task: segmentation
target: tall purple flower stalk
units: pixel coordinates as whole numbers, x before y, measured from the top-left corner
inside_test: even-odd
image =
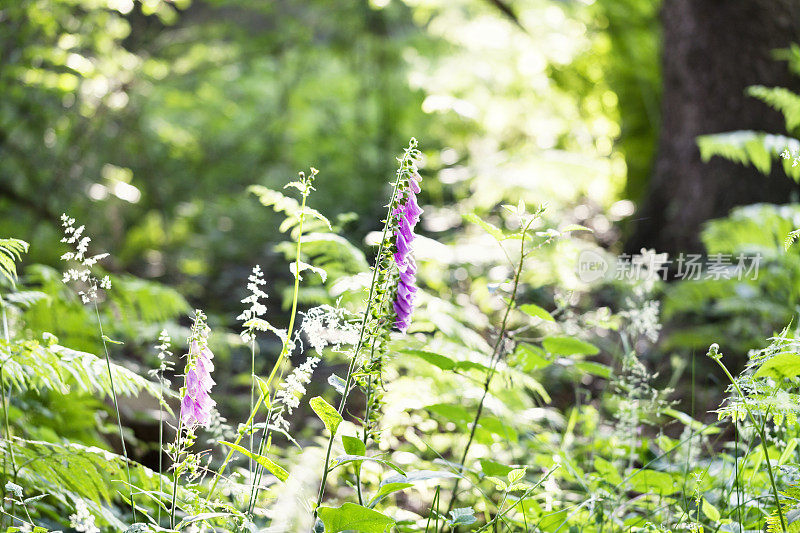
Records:
[[[396,316],[395,327],[402,332],[406,331],[410,325],[417,291],[416,280],[417,265],[412,254],[412,244],[415,238],[414,229],[423,211],[418,205],[416,195],[420,190],[421,176],[415,170],[408,181],[408,187],[403,193],[404,195],[394,210],[394,214],[397,218],[398,226],[395,232],[395,244],[396,250],[394,258],[399,270],[399,280],[393,306]]]
[[[206,427],[210,424],[212,410],[216,403],[210,396],[211,388],[215,383],[211,376],[214,366],[212,360],[214,356],[208,347],[207,340],[210,330],[205,323],[205,317],[202,312],[197,311],[195,318],[185,373],[180,415],[182,424],[187,430],[199,426]]]

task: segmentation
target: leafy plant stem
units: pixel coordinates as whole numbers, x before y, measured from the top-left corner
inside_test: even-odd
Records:
[[[389,203],[381,240],[374,265],[372,279],[366,307],[361,324],[359,338],[353,351],[352,357],[347,371],[344,388],[338,409],[339,414],[343,414],[349,392],[352,376],[364,338],[375,294],[377,276],[384,254],[384,246],[392,218],[392,214],[404,169],[410,156],[407,151],[402,160],[393,188],[391,199]],[[316,519],[318,509],[322,501],[329,471],[329,464],[331,452],[335,435],[331,434],[327,446],[326,457],[317,501],[313,514]]]
[[[746,397],[736,381],[727,368],[722,362],[720,357],[713,357],[730,381],[740,396],[750,419],[759,434],[761,445],[763,450],[768,473],[777,511],[781,525],[782,531],[786,532],[786,524],[781,506],[777,487],[771,465],[766,437],[762,426],[757,423],[754,415],[747,402]]]
[[[173,481],[172,498],[170,512],[170,527],[175,528],[175,517],[178,480],[180,475],[179,458],[181,454],[180,445],[181,447],[182,420],[179,414],[179,421],[176,436],[175,469]]]
[[[306,206],[306,201],[309,191],[302,193],[300,212],[301,212],[296,243],[295,276],[292,305],[289,324],[279,357],[276,361],[266,382],[267,391],[275,376],[288,354],[297,314],[300,274],[300,255],[302,242],[303,224],[305,217],[302,213]],[[234,451],[232,447],[228,452],[221,466],[215,474],[214,480],[205,501],[208,502],[213,494],[219,480],[225,469],[233,456]],[[251,427],[260,406],[267,397],[265,392],[261,391],[243,428]],[[245,432],[240,431],[234,443],[239,446]]]
[[[491,357],[491,365],[484,382],[483,393],[474,418],[468,439],[459,463],[458,474],[463,474],[465,462],[475,435],[489,389],[500,358],[501,348],[505,335],[509,316],[515,302],[525,258],[525,237],[532,223],[530,220],[522,231],[519,263],[516,268],[511,296],[508,300],[498,336]],[[460,477],[455,480],[448,507],[447,512],[451,511],[455,503]]]
[[[125,463],[126,475],[129,488],[129,493],[133,522],[136,522],[136,512],[132,486],[133,487],[128,456],[124,436],[115,384],[113,377],[110,358],[105,335],[103,331],[102,322],[96,300],[93,300],[94,308],[103,344],[108,375],[111,388],[113,404],[114,404],[118,427],[121,446]]]

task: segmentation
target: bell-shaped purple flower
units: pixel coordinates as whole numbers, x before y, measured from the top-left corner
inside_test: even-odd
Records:
[[[198,329],[196,322],[195,331],[199,331],[196,338],[191,341],[184,378],[183,397],[181,403],[181,410],[180,415],[183,426],[188,429],[200,426],[206,427],[210,424],[212,410],[216,403],[209,395],[212,387],[215,383],[211,376],[214,366],[212,361],[213,354],[207,345],[208,328],[202,323]]]
[[[416,195],[421,189],[419,183],[422,179],[415,171],[408,183],[408,188],[403,192],[404,196],[393,211],[397,221],[397,227],[395,231],[395,249],[394,258],[399,270],[399,279],[393,304],[393,308],[396,316],[395,327],[404,333],[410,325],[417,290],[416,281],[416,264],[412,255],[412,244],[415,238],[414,228],[418,221],[422,211],[417,202]]]

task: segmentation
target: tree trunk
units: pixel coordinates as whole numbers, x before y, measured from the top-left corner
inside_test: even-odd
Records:
[[[664,0],[661,13],[663,26],[663,86],[661,129],[653,175],[626,248],[634,253],[642,247],[655,248],[658,252],[700,251],[699,231],[703,221],[727,215],[733,206],[761,202],[786,203],[799,187],[775,165],[771,177],[763,176],[754,169],[716,158],[706,163],[702,162],[696,141],[698,135],[736,130],[749,129],[780,133],[786,131],[782,115],[743,93],[749,85],[783,86],[796,91],[800,88],[800,79],[791,75],[785,62],[774,59],[772,52],[800,40],[800,0]]]

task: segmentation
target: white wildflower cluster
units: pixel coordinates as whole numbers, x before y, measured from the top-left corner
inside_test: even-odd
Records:
[[[797,167],[800,162],[800,156],[797,150],[790,151],[787,147],[781,154],[781,158],[792,161],[792,167]]]
[[[638,305],[633,300],[629,298],[627,300],[628,309],[620,313],[620,316],[628,320],[628,331],[635,337],[641,335],[645,337],[651,342],[655,343],[658,339],[662,326],[660,323],[660,302],[655,300],[647,300]]]
[[[78,500],[76,503],[76,513],[69,516],[70,522],[70,526],[79,532],[90,533],[99,533],[100,530],[95,523],[95,517],[90,512],[86,503],[82,500]]]
[[[259,265],[255,265],[250,276],[248,278],[247,288],[250,293],[247,297],[241,300],[241,303],[248,304],[249,308],[245,309],[236,319],[243,321],[244,330],[240,333],[245,342],[251,342],[254,338],[254,332],[257,330],[263,330],[266,328],[260,326],[262,316],[266,313],[267,309],[265,305],[261,303],[260,299],[267,299],[268,295],[260,287],[266,284],[263,273]]]
[[[304,333],[310,345],[319,355],[326,346],[332,346],[335,351],[340,351],[343,345],[353,345],[358,342],[359,330],[357,325],[348,320],[348,312],[344,309],[327,305],[322,305],[311,309],[304,314],[300,330]]]
[[[84,235],[85,225],[75,227],[75,219],[63,213],[61,219],[64,230],[64,236],[60,241],[72,245],[75,250],[64,253],[60,258],[65,261],[75,261],[80,264],[80,268],[68,268],[62,278],[63,282],[78,281],[86,285],[86,289],[78,292],[84,304],[96,300],[98,287],[107,290],[111,288],[110,279],[107,275],[100,279],[91,274],[91,268],[99,261],[105,258],[110,254],[104,253],[91,256],[86,255],[91,238]]]
[[[320,360],[318,357],[310,357],[300,366],[295,368],[292,372],[280,386],[275,395],[275,403],[286,407],[283,409],[278,409],[273,417],[272,423],[277,427],[284,430],[288,430],[288,423],[283,417],[284,410],[287,414],[291,414],[295,408],[299,406],[300,400],[306,391],[306,385],[310,382],[312,373]]]
[[[157,356],[159,363],[158,367],[149,371],[149,375],[156,377],[163,386],[169,386],[169,380],[164,377],[164,373],[168,370],[171,370],[174,366],[172,359],[173,354],[170,350],[171,344],[171,337],[165,329],[160,332],[158,339],[158,344],[154,346],[157,351]]]

